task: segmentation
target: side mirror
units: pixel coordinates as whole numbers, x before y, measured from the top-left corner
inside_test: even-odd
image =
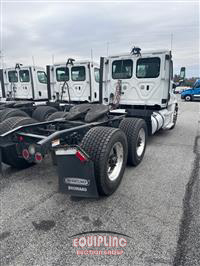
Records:
[[[185,67],[181,67],[180,72],[180,81],[183,81],[185,79],[186,69]]]

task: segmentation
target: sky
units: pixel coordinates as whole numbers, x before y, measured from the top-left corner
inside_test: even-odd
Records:
[[[53,62],[66,62],[67,58],[84,59],[90,59],[92,54],[95,61],[99,62],[99,57],[109,55],[129,52],[133,46],[138,46],[143,50],[172,49],[174,63],[175,73],[179,73],[180,67],[185,66],[187,77],[200,76],[200,60],[199,41],[200,29],[199,12],[199,1],[159,1],[105,1],[76,1],[67,2],[67,0],[47,1],[37,0],[33,1],[23,0],[1,0],[1,6],[0,18],[1,24],[1,47],[0,47],[3,63],[10,67],[17,62],[27,65],[33,64],[41,66],[45,66]]]

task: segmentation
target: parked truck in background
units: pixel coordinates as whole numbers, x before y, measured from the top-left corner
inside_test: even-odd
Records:
[[[200,100],[200,79],[197,79],[192,88],[187,89],[182,92],[181,95],[181,99],[184,99],[185,101]]]
[[[74,59],[68,59],[66,63],[61,63],[47,66],[47,78],[48,96],[49,100],[54,101],[73,103],[74,104],[86,102],[99,102],[99,64],[88,60],[84,60],[80,61],[80,60],[75,61]]]
[[[47,81],[46,74],[44,68],[37,66],[23,66],[20,64],[16,64],[15,68],[8,68],[0,69],[0,78],[1,84],[0,93],[0,97],[7,100],[31,100],[35,101],[42,100],[48,100],[47,89]]]

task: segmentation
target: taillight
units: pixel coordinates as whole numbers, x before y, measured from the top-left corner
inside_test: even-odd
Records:
[[[39,163],[42,161],[43,157],[41,153],[37,152],[35,155],[35,160],[38,164]]]
[[[81,162],[83,162],[87,161],[87,157],[81,152],[78,150],[77,149],[76,156]]]
[[[19,142],[23,142],[24,141],[24,137],[22,136],[18,136],[18,140]]]
[[[22,152],[22,155],[24,159],[28,160],[29,158],[29,151],[26,149],[25,148]]]

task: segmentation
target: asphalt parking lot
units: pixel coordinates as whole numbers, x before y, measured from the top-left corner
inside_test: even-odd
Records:
[[[149,138],[148,145],[145,156],[141,164],[136,168],[127,167],[122,183],[116,192],[110,197],[97,200],[91,199],[79,199],[58,193],[56,168],[52,166],[50,158],[45,159],[42,164],[20,171],[4,166],[4,175],[0,177],[1,219],[0,224],[0,265],[53,265],[174,265],[200,265],[200,217],[199,170],[200,148],[200,102],[179,102],[180,111],[177,124],[174,130],[168,131],[162,131]],[[76,255],[77,248],[73,247],[73,235],[87,231],[100,231],[102,230],[115,232],[127,235],[127,244],[122,255]]]

